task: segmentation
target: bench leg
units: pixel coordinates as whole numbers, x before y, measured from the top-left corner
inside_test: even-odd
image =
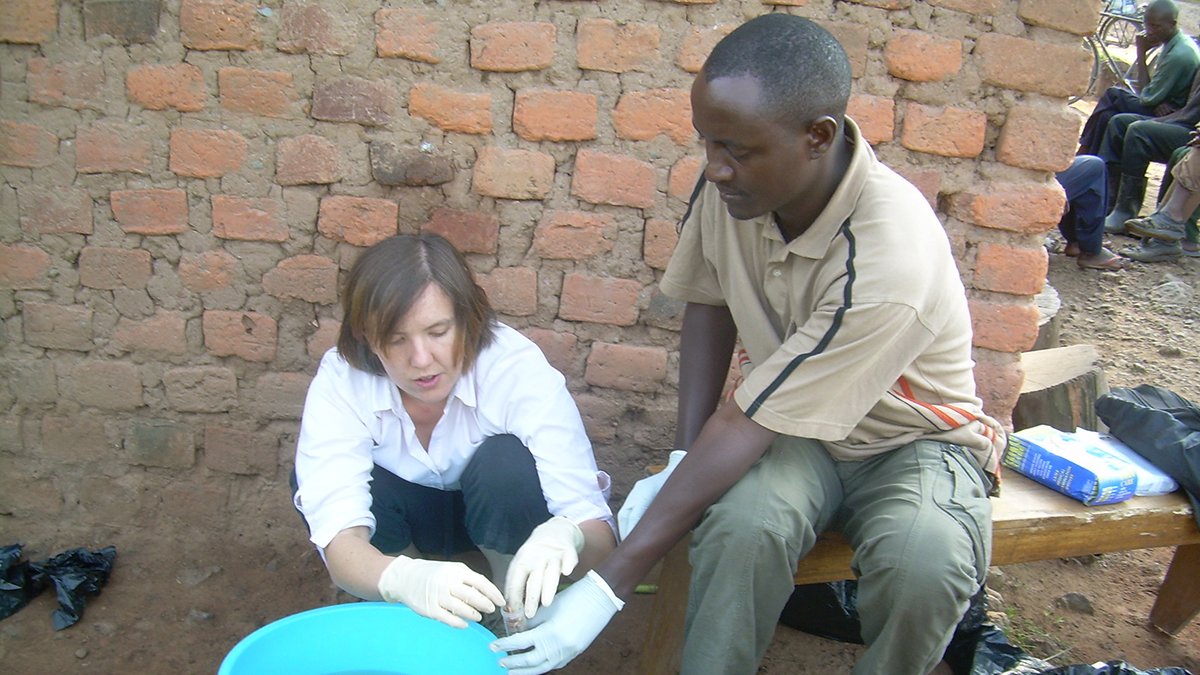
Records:
[[[688,560],[690,535],[681,539],[663,560],[647,633],[642,645],[640,672],[644,675],[662,675],[680,672],[685,617],[688,598],[691,570]]]
[[[1170,635],[1174,635],[1181,631],[1200,610],[1200,583],[1196,583],[1200,577],[1200,544],[1178,545],[1150,615],[1151,624]]]

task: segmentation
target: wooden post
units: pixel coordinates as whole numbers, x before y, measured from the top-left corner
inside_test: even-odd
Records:
[[[1034,426],[1045,424],[1066,432],[1081,428],[1098,431],[1100,423],[1094,409],[1095,399],[1109,390],[1102,370],[1098,364],[1099,354],[1094,345],[1074,345],[1022,353],[1021,364],[1025,374],[1025,380],[1012,415],[1014,427],[1018,431]]]

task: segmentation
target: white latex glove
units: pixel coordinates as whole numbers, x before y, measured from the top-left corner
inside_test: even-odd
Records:
[[[535,675],[563,667],[586,649],[625,604],[615,595],[604,580],[594,571],[589,571],[581,580],[573,584],[560,595],[554,604],[539,611],[531,622],[532,629],[495,641],[491,645],[491,650],[511,652],[531,648],[530,651],[508,655],[499,661],[512,675]]]
[[[498,588],[484,576],[473,571],[464,563],[432,561],[399,556],[385,568],[378,583],[378,590],[385,601],[403,603],[419,614],[458,628],[466,628],[466,620],[481,621],[483,613],[490,613],[503,604],[503,598]]]
[[[578,525],[564,517],[556,516],[536,527],[523,545],[519,548],[509,566],[505,584],[505,597],[512,609],[517,610],[523,605],[525,617],[532,618],[540,605],[549,606],[554,598],[561,576],[570,574],[575,568],[584,545],[584,536]]]
[[[636,482],[618,513],[618,527],[621,540],[625,539],[634,528],[658,493],[674,469],[687,453],[683,450],[673,450],[670,454],[667,467],[658,473]]]

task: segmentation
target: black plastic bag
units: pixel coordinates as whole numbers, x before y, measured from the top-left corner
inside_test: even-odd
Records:
[[[1189,670],[1179,667],[1167,667],[1144,670],[1138,669],[1120,661],[1109,661],[1090,665],[1073,665],[1054,668],[1049,670],[1039,671],[1039,675],[1192,675]]]
[[[82,548],[71,549],[41,562],[19,562],[21,544],[0,548],[0,562],[3,566],[3,584],[0,588],[0,619],[15,613],[50,585],[54,585],[59,606],[52,614],[52,622],[55,630],[61,630],[74,624],[81,618],[88,596],[97,595],[110,576],[116,555],[116,548],[111,546],[92,551]]]
[[[1098,398],[1094,405],[1097,415],[1108,427],[1110,433],[1178,482],[1191,499],[1196,520],[1200,527],[1200,407],[1166,389],[1151,385],[1140,385],[1134,388],[1116,388]]]

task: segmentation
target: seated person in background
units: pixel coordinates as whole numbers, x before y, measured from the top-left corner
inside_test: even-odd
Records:
[[[1094,269],[1122,269],[1124,260],[1103,246],[1103,224],[1107,185],[1104,162],[1098,157],[1087,155],[1076,156],[1071,166],[1055,175],[1066,194],[1067,200],[1064,213],[1057,227],[1067,242],[1064,252],[1067,256],[1076,257],[1079,267]]]
[[[603,491],[609,477],[599,472],[579,414],[561,376],[532,341],[496,319],[483,290],[477,285],[462,255],[440,236],[405,235],[388,238],[363,251],[350,269],[342,299],[344,317],[336,347],[327,351],[308,390],[296,452],[294,502],[307,521],[312,542],[319,547],[334,583],[359,598],[403,603],[420,614],[460,628],[503,605],[549,605],[563,574],[587,571],[616,547],[615,525]],[[462,563],[437,560],[478,548],[488,561],[495,583]]]
[[[1191,38],[1179,30],[1177,23],[1179,11],[1174,0],[1152,0],[1146,10],[1144,17],[1144,30],[1135,35],[1137,82],[1134,86],[1136,94],[1119,87],[1110,87],[1100,99],[1083,127],[1078,154],[1098,155],[1105,131],[1111,117],[1120,113],[1135,113],[1148,116],[1162,116],[1181,108],[1187,102],[1191,81],[1200,62],[1200,50]],[[1147,64],[1147,51],[1159,47],[1152,75]]]
[[[1129,219],[1125,223],[1126,232],[1145,238],[1140,244],[1122,249],[1122,253],[1135,260],[1143,262],[1173,261],[1181,255],[1200,256],[1200,246],[1196,223],[1196,213],[1200,205],[1200,148],[1200,133],[1194,131],[1187,145],[1172,157],[1173,164],[1163,182],[1165,187],[1159,198],[1156,210],[1147,217]]]
[[[1105,230],[1110,233],[1124,232],[1124,222],[1138,214],[1142,206],[1146,185],[1146,172],[1151,162],[1167,162],[1173,152],[1187,143],[1191,130],[1200,120],[1200,68],[1198,68],[1186,103],[1183,108],[1160,117],[1149,117],[1133,113],[1124,113],[1113,116],[1107,126],[1099,155],[1107,165],[1109,200]]]

